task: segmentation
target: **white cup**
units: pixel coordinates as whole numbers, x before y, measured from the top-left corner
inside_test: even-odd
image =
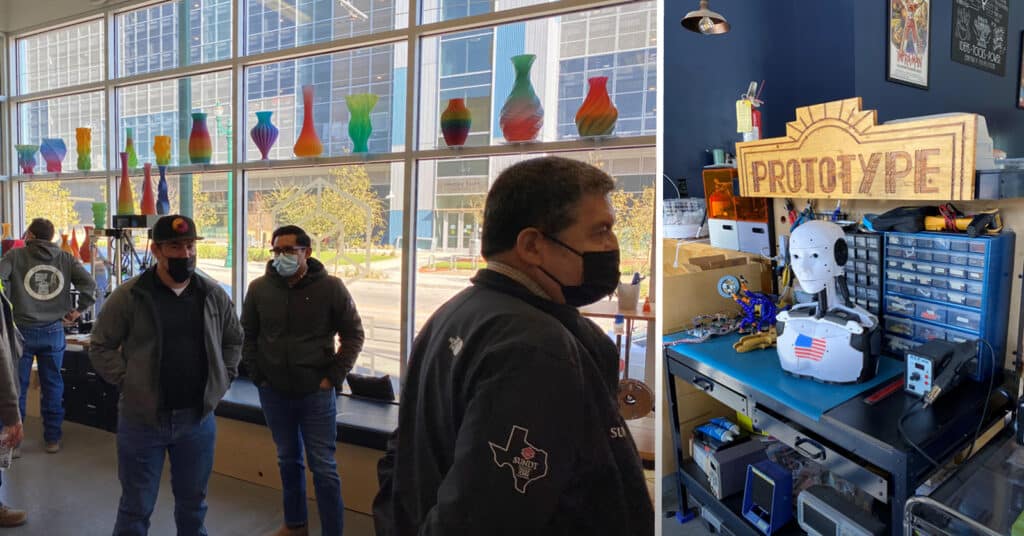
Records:
[[[640,288],[639,284],[635,285],[626,283],[619,283],[617,291],[619,308],[620,311],[629,312],[635,312],[638,307],[638,303]]]

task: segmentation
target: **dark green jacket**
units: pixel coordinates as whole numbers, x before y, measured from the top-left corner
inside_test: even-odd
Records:
[[[348,290],[339,278],[328,275],[322,263],[310,257],[307,274],[292,288],[268,262],[266,273],[251,283],[245,298],[241,320],[244,329],[243,364],[256,386],[266,382],[277,391],[287,396],[299,397],[315,392],[323,378],[328,378],[339,389],[363,347],[364,333],[359,314]],[[340,337],[340,350],[335,351],[335,334]]]
[[[12,310],[10,302],[4,296],[0,296],[0,313],[3,317],[0,321],[0,421],[4,426],[16,424],[21,421],[18,403],[19,399],[18,363],[22,352],[22,343],[21,336],[14,323]]]
[[[162,338],[174,334],[165,334],[156,320],[157,314],[152,293],[155,288],[155,269],[151,269],[118,287],[105,302],[90,335],[90,360],[97,371],[107,382],[119,387],[121,394],[119,402],[120,414],[137,421],[155,425],[161,400],[160,365],[162,357]],[[202,276],[195,275],[191,282],[204,298],[204,340],[207,354],[208,372],[203,404],[203,416],[214,410],[238,373],[238,365],[241,358],[242,331],[230,297],[216,283]]]

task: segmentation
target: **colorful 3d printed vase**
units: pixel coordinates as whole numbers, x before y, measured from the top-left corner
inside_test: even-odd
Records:
[[[169,136],[158,135],[154,137],[154,142],[153,149],[156,160],[156,164],[159,166],[165,166],[169,165],[171,156],[171,137]]]
[[[210,164],[212,156],[212,141],[207,126],[207,113],[196,112],[191,114],[193,122],[189,140],[189,154],[190,162],[194,164]]]
[[[132,190],[130,182],[127,164],[128,157],[126,152],[121,152],[119,155],[121,163],[121,179],[117,199],[117,215],[130,215],[134,213],[134,206]]]
[[[368,140],[372,133],[372,126],[370,118],[370,113],[378,101],[379,97],[371,93],[346,95],[346,103],[350,113],[348,129],[349,135],[353,143],[353,153],[368,153]]]
[[[107,204],[104,202],[93,202],[92,205],[93,221],[95,229],[99,229],[101,230],[105,228],[105,223],[107,208]]]
[[[251,138],[261,154],[261,160],[269,160],[269,151],[278,138],[279,133],[279,129],[271,123],[272,111],[256,111],[257,123],[250,131]]]
[[[18,157],[18,164],[22,170],[22,174],[33,174],[36,163],[35,155],[39,148],[37,145],[19,144],[15,146]]]
[[[69,235],[66,233],[60,233],[61,238],[60,249],[65,252],[74,255],[74,252],[69,242]]]
[[[450,147],[460,146],[464,145],[468,137],[472,120],[471,111],[466,107],[464,98],[454,98],[449,100],[448,106],[441,115],[441,130],[446,143]]]
[[[91,170],[91,128],[76,128],[77,169],[84,171]]]
[[[140,207],[141,214],[146,215],[155,215],[157,214],[152,182],[151,173],[152,164],[148,162],[144,164],[144,178],[142,186],[142,199]]]
[[[84,226],[85,234],[81,245],[79,249],[79,258],[85,263],[91,262],[91,237],[93,226]]]
[[[0,229],[2,229],[2,232],[0,232],[0,240],[6,240],[11,238],[12,231],[12,227],[11,223],[4,222],[0,225]]]
[[[136,169],[138,166],[138,161],[134,143],[133,128],[126,128],[126,140],[125,151],[128,155],[128,169]]]
[[[513,87],[500,112],[500,127],[506,140],[510,142],[520,142],[533,140],[543,125],[543,109],[530,80],[530,71],[536,55],[528,54],[513,56],[511,60],[515,71],[515,79]]]
[[[166,174],[167,166],[158,166],[159,174],[158,191],[156,205],[156,210],[158,215],[164,215],[169,214],[169,208],[168,185],[166,179]]]
[[[77,228],[73,227],[72,232],[70,244],[70,251],[76,259],[81,259],[80,252],[80,245],[77,239]]]
[[[618,116],[618,112],[607,92],[607,76],[588,78],[589,88],[587,96],[577,113],[575,119],[579,135],[583,137],[604,136],[610,135],[614,130]]]
[[[62,139],[52,138],[43,138],[40,148],[40,153],[43,157],[46,164],[47,172],[54,172],[58,173],[62,171],[62,163],[67,151],[66,145]]]
[[[304,112],[303,125],[300,134],[293,148],[293,153],[298,157],[316,157],[322,154],[323,147],[315,129],[313,121],[313,104],[314,88],[310,85],[302,86],[303,98],[303,114]]]

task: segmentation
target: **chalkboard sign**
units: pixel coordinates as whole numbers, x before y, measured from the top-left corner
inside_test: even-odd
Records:
[[[954,61],[1002,76],[1005,72],[1008,42],[1009,0],[955,0],[953,8],[952,46],[951,55]]]

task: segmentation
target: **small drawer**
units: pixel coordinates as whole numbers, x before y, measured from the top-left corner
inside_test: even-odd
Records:
[[[867,251],[860,249],[855,249],[850,252],[853,258],[856,259],[865,260],[867,257]]]
[[[916,316],[921,319],[941,323],[946,322],[947,314],[946,316],[947,311],[945,307],[933,304],[925,303],[919,303],[916,307]]]
[[[946,279],[947,287],[951,290],[959,292],[963,292],[967,291],[968,283],[961,279]]]
[[[875,300],[868,300],[865,308],[871,312],[876,314],[880,312],[879,301]]]
[[[868,303],[866,299],[864,298],[859,298],[855,300],[855,303],[860,306],[866,308]]]
[[[898,236],[893,234],[889,234],[887,238],[887,240],[888,244],[893,245],[899,245],[901,242],[901,237]]]
[[[983,240],[977,240],[969,242],[969,251],[973,253],[979,253],[984,254],[987,249],[987,241]]]
[[[949,309],[946,322],[952,326],[965,329],[970,331],[977,332],[980,328],[981,316],[979,313],[958,309]]]
[[[936,265],[931,265],[931,273],[937,276],[946,276],[949,274],[949,270],[946,266]]]
[[[886,262],[886,267],[892,269],[896,269],[900,267],[901,262],[896,260],[890,259],[889,258]]]
[[[886,270],[886,279],[892,281],[901,281],[901,272],[896,270]]]
[[[963,268],[957,267],[950,267],[947,274],[951,277],[965,279],[967,278],[967,270]]]
[[[978,295],[980,297],[983,291],[983,285],[978,283],[968,282],[966,284],[965,292]]]
[[[922,286],[933,287],[933,281],[942,281],[942,278],[935,278],[930,275],[915,275],[916,283]]]
[[[967,270],[967,279],[974,281],[984,281],[984,274],[982,271],[972,270]]]
[[[985,258],[982,256],[969,256],[967,266],[985,268]]]
[[[854,237],[850,235],[844,235],[844,240],[850,248],[854,247],[855,243]]]
[[[895,317],[887,317],[885,320],[885,332],[893,334],[908,337],[913,337],[915,331],[913,322],[909,320]]]
[[[946,330],[938,327],[922,324],[916,324],[915,337],[922,342],[926,342],[934,340],[945,340],[946,334]]]
[[[932,243],[932,249],[937,250],[946,251],[950,250],[952,241],[948,238],[943,237],[935,235],[928,238]]]
[[[909,288],[911,294],[917,297],[926,298],[933,298],[936,291],[929,287],[919,286],[913,286]],[[907,287],[903,287],[906,289]]]
[[[866,286],[873,288],[877,287],[881,284],[877,277],[870,275],[865,276]]]
[[[855,281],[857,285],[859,285],[863,286],[868,284],[867,281],[867,275],[862,273],[859,273],[855,274]]]
[[[867,263],[863,261],[858,261],[854,263],[854,268],[855,272],[860,273],[865,273],[867,270]]]
[[[760,407],[754,407],[751,417],[755,429],[762,431],[792,448],[808,459],[821,466],[824,470],[841,477],[874,498],[883,502],[888,502],[888,482],[870,469],[852,461],[833,449],[822,439],[808,434],[792,423],[769,413]]]
[[[980,294],[967,294],[964,304],[968,306],[977,308],[981,308],[983,300]]]
[[[686,380],[698,389],[711,396],[732,409],[746,414],[748,410],[746,397],[713,380],[713,379],[692,369],[684,364],[682,364],[682,368],[686,371],[682,374],[676,375]]]
[[[855,243],[856,247],[861,248],[863,248],[867,246],[867,241],[865,236],[856,236],[855,239]]]
[[[948,253],[937,252],[933,252],[932,256],[932,260],[935,262],[948,263],[950,256]]]
[[[906,248],[895,246],[890,245],[887,249],[887,255],[893,258],[913,259],[916,258],[915,255],[914,250],[910,248]]]
[[[930,251],[920,250],[916,250],[916,259],[920,261],[925,261],[929,262],[933,260],[933,253]]]
[[[968,255],[951,254],[949,258],[949,263],[958,266],[968,266]]]
[[[946,329],[946,340],[955,343],[959,343],[966,342],[971,340],[975,340],[978,338],[974,335],[968,334],[960,331],[951,329]]]
[[[946,296],[944,301],[952,304],[963,305],[967,305],[967,295],[963,293],[949,291],[951,292],[945,292]],[[935,299],[941,299],[936,297]]]
[[[878,289],[872,288],[866,288],[865,291],[865,297],[869,300],[877,301],[880,297],[880,293]]]
[[[886,301],[886,311],[891,313],[900,314],[908,316],[912,316],[916,313],[915,300],[892,296],[887,296]]]
[[[918,276],[912,273],[902,272],[900,275],[900,280],[905,283],[913,284],[917,284],[919,280]]]
[[[878,276],[880,272],[879,264],[875,263],[868,263],[866,266],[868,273],[873,276]]]
[[[949,249],[956,252],[967,252],[969,249],[969,242],[962,240],[952,240]]]
[[[933,240],[930,238],[915,238],[914,241],[914,246],[922,248],[928,248],[930,249],[934,247]]]
[[[893,282],[887,282],[884,289],[888,292],[899,293],[905,293],[904,286],[901,284]]]

